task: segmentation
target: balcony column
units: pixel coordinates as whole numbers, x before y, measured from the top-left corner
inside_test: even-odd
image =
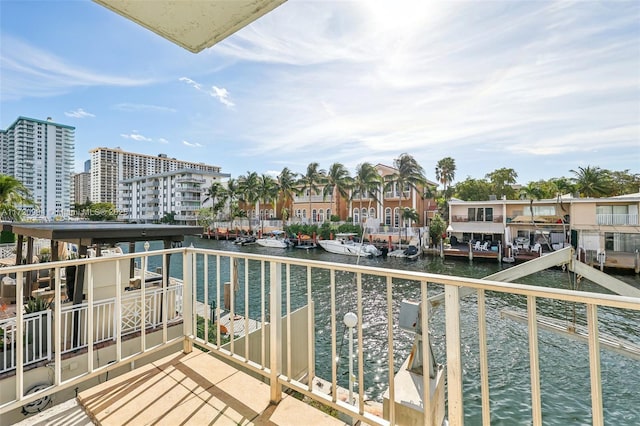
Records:
[[[188,353],[192,352],[193,345],[190,339],[193,335],[193,294],[195,286],[194,277],[195,279],[194,268],[195,256],[188,248],[183,255],[183,333],[184,337],[183,346],[183,352]]]
[[[269,282],[270,284],[269,305],[270,319],[270,338],[269,342],[270,358],[270,401],[275,404],[279,403],[282,397],[282,387],[279,381],[279,377],[282,370],[282,274],[282,264],[275,262],[269,262],[270,277]]]

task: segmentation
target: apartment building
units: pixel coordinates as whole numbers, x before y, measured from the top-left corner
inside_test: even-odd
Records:
[[[0,130],[0,173],[12,176],[19,180],[30,191],[37,206],[20,206],[28,215],[51,218],[57,216],[68,216],[70,208],[72,177],[74,166],[75,136],[75,127],[53,122],[51,118],[41,120],[19,116],[14,123],[5,130]]]
[[[85,203],[90,199],[91,194],[90,189],[91,175],[89,171],[78,173],[73,175],[73,191],[72,204],[76,203],[80,204]]]
[[[156,222],[160,220],[167,214],[174,214],[174,220],[181,224],[192,225],[197,225],[197,213],[200,208],[212,205],[211,201],[203,202],[206,197],[207,189],[215,182],[219,182],[224,178],[230,178],[229,174],[207,172],[189,169],[180,169],[180,170],[123,180],[120,186],[117,207],[120,219],[141,222]]]
[[[198,163],[178,160],[174,158],[170,158],[165,154],[160,154],[156,156],[136,153],[126,152],[119,148],[107,148],[99,147],[90,151],[91,159],[91,194],[90,198],[92,202],[106,202],[118,205],[118,191],[120,182],[125,180],[171,172],[186,169],[205,172],[215,175],[221,173],[221,167]]]
[[[433,199],[423,199],[421,192],[423,188],[414,189],[407,187],[401,192],[397,185],[386,189],[384,181],[385,177],[396,172],[396,168],[378,163],[375,167],[383,180],[376,192],[375,198],[369,194],[349,193],[349,198],[342,197],[337,192],[332,196],[323,197],[321,188],[317,191],[312,191],[307,188],[303,193],[294,197],[292,205],[292,217],[297,218],[303,222],[320,223],[329,220],[332,215],[338,215],[342,221],[351,218],[353,223],[364,223],[371,218],[379,225],[397,227],[410,224],[402,224],[401,212],[405,208],[415,209],[418,214],[420,224],[425,225],[437,209],[437,205]],[[435,182],[427,181],[427,185],[438,186]]]
[[[640,247],[640,193],[607,198],[577,198],[566,196],[554,199],[534,200],[497,200],[473,201],[451,200],[449,204],[449,233],[458,243],[467,243],[474,240],[488,241],[494,243],[501,242],[503,247],[511,246],[521,250],[530,250],[537,245],[542,252],[552,251],[562,248],[570,243],[577,249],[583,250],[587,262],[597,260],[599,256],[606,256],[607,266],[633,267],[633,258]]]

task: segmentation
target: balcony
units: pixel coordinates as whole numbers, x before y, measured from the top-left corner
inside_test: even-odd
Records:
[[[637,226],[639,223],[638,218],[638,214],[596,214],[596,225],[615,226]]]
[[[397,384],[414,338],[397,328],[401,324],[399,288],[412,287],[416,300],[422,300],[417,325],[434,333],[437,361],[446,364],[448,417],[450,424],[464,424],[464,404],[471,402],[478,414],[473,417],[489,424],[489,413],[504,404],[504,393],[490,393],[489,376],[503,387],[510,377],[521,375],[518,381],[534,424],[542,424],[542,402],[556,399],[554,387],[541,387],[541,368],[555,368],[557,360],[547,348],[560,346],[563,338],[539,333],[537,318],[546,305],[567,302],[586,312],[587,342],[567,345],[584,363],[577,367],[581,373],[561,379],[591,382],[591,395],[584,410],[594,423],[604,423],[603,399],[617,390],[601,388],[616,386],[616,381],[602,382],[599,331],[599,310],[608,318],[640,313],[640,299],[636,298],[347,264],[191,248],[177,248],[113,257],[49,263],[54,272],[53,308],[34,315],[18,311],[0,320],[4,336],[0,359],[9,360],[4,372],[20,379],[1,383],[14,391],[3,393],[0,414],[20,409],[23,405],[113,371],[137,367],[126,375],[80,393],[80,402],[97,417],[118,412],[128,404],[136,421],[180,414],[197,416],[200,409],[222,422],[228,414],[235,423],[252,419],[275,419],[292,400],[281,392],[288,389],[370,425],[396,424],[400,420],[402,405],[385,404],[382,417],[371,412],[368,393],[376,393],[380,402],[384,390],[392,401],[405,390]],[[510,360],[501,358],[504,342],[486,330],[498,321],[494,304],[515,303],[524,311],[525,323],[518,331],[525,343],[519,346],[530,359],[517,361],[525,367],[514,370]],[[100,267],[115,274],[114,282],[127,282],[129,259],[137,260],[143,271],[171,262],[171,277],[163,276],[161,285],[100,297],[96,281],[102,278]],[[86,265],[85,301],[77,305],[63,303],[61,269],[67,265]],[[343,319],[345,312],[356,313],[354,374],[346,378],[345,339]],[[433,387],[420,386],[426,414],[416,424],[435,424]],[[27,379],[39,368],[52,380],[37,392],[25,395]],[[17,300],[23,297],[22,274],[34,266],[25,265],[2,268],[2,273],[18,273]],[[239,369],[261,379],[249,387],[234,379]],[[165,349],[174,355],[140,367],[146,357],[152,357]],[[354,400],[342,399],[350,377],[355,377]],[[429,362],[422,367],[421,384],[429,384]],[[231,291],[227,302],[224,296],[226,283],[237,283],[237,292]],[[470,299],[459,299],[464,286],[478,294]],[[438,295],[444,296],[445,308],[426,301]],[[430,334],[422,335],[422,352],[428,353]],[[289,423],[312,419],[289,414]],[[474,397],[462,397],[472,383]],[[203,399],[188,399],[189,388]],[[196,345],[211,352],[214,358],[195,349]]]

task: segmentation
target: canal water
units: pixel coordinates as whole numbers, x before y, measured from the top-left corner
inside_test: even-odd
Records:
[[[487,321],[492,425],[531,425],[529,359],[527,325],[500,316],[503,309],[526,310],[526,297],[487,292]],[[540,371],[543,424],[548,425],[592,425],[588,349],[586,344],[548,331],[539,330]],[[293,249],[283,250],[256,246],[239,246],[229,242],[187,237],[185,245],[218,250],[282,256],[396,269],[478,278],[482,278],[509,266],[492,261],[474,261],[428,257],[412,262],[396,258],[358,258],[331,254],[319,248],[309,250]],[[363,314],[364,390],[369,399],[381,401],[388,377],[386,301],[386,285],[384,280],[368,276],[362,283],[365,305]],[[602,349],[601,360],[605,424],[624,425],[640,425],[640,361]],[[472,425],[481,424],[481,397],[479,375],[477,308],[475,296],[468,296],[461,301],[461,321],[465,423]],[[331,377],[330,290],[328,272],[314,272],[312,292],[316,311],[316,374],[327,379]],[[347,331],[341,320],[346,311],[356,311],[355,282],[352,274],[338,272],[336,276],[338,324],[339,386],[348,387],[348,350]],[[640,344],[640,312],[601,308],[599,312],[599,331]],[[536,312],[540,315],[586,323],[584,306],[539,299]],[[557,288],[574,288],[570,273],[553,268],[516,281],[520,283]],[[444,309],[436,308],[429,323],[436,361],[445,363]],[[292,267],[291,291],[293,308],[306,304],[306,269]],[[249,317],[260,319],[259,279],[260,265],[252,262],[249,267],[250,286]],[[420,298],[417,282],[394,280],[393,295],[395,313],[401,300]],[[409,353],[414,337],[395,327],[394,331],[396,372]],[[240,290],[235,299],[236,311],[244,312],[244,263],[239,261]],[[577,283],[581,290],[608,293],[608,291],[586,280]],[[171,275],[178,277],[182,274],[181,256],[172,256]],[[640,289],[640,278],[633,274],[614,276]],[[209,260],[209,282],[213,284],[216,265],[214,259]],[[220,275],[229,279],[229,261],[221,262]],[[199,299],[203,293],[201,258],[198,275]],[[160,265],[160,259],[150,259],[150,269]],[[151,249],[162,249],[161,244],[152,244]],[[209,288],[210,300],[216,290]]]

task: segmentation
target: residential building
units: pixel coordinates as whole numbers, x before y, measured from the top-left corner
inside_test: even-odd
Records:
[[[72,204],[78,203],[79,204],[87,202],[90,198],[91,193],[90,192],[91,174],[87,171],[79,173],[73,175],[73,195]]]
[[[518,249],[531,250],[537,243],[541,251],[554,251],[570,243],[576,248],[583,251],[585,261],[597,262],[600,255],[604,256],[608,266],[634,268],[633,259],[636,251],[640,249],[640,222],[638,218],[640,207],[640,193],[607,198],[575,198],[568,196],[539,200],[497,200],[473,201],[451,200],[449,204],[449,232],[454,242],[465,244],[472,241],[490,241],[495,247],[499,243],[504,247],[512,246]]]
[[[415,209],[420,218],[420,223],[424,225],[432,218],[437,209],[437,205],[433,199],[423,199],[421,192],[423,188],[414,189],[407,187],[401,194],[396,184],[392,189],[385,190],[385,184],[383,181],[377,190],[377,194],[374,198],[369,194],[350,193],[346,199],[336,192],[332,197],[322,195],[322,187],[315,191],[310,191],[308,187],[303,193],[294,197],[292,205],[292,217],[297,218],[302,221],[314,223],[328,221],[332,215],[337,215],[342,221],[350,218],[353,223],[365,223],[369,219],[377,219],[375,224],[390,227],[401,227],[401,210],[405,208]],[[395,168],[378,163],[375,167],[382,179],[396,172]],[[438,186],[435,182],[427,181],[427,185]]]
[[[67,216],[70,209],[71,189],[71,177],[74,169],[75,127],[53,122],[51,118],[41,120],[19,116],[16,121],[5,130],[0,132],[0,173],[16,177],[31,193],[36,205],[20,207],[30,215],[44,217]]]
[[[90,151],[91,157],[91,202],[105,202],[117,205],[118,201],[118,190],[120,182],[124,180],[187,169],[215,174],[221,173],[221,167],[192,162],[183,161],[168,157],[165,153],[156,156],[136,153],[126,152],[119,148],[107,148],[99,147]]]
[[[117,207],[121,219],[140,222],[158,222],[167,214],[173,214],[175,222],[191,225],[197,225],[197,213],[200,209],[211,205],[211,201],[204,203],[207,189],[215,182],[220,182],[222,178],[229,178],[229,174],[206,172],[189,169],[180,169],[180,170],[123,180],[120,186]]]

